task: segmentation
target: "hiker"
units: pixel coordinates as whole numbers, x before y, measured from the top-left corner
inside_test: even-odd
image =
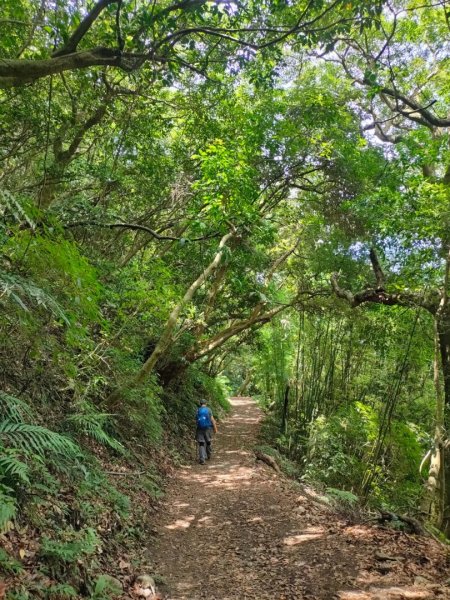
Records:
[[[196,432],[196,436],[195,438],[199,447],[199,464],[205,464],[205,460],[210,459],[212,452],[212,429],[216,435],[217,433],[217,426],[211,410],[207,405],[206,399],[202,399],[200,402],[200,406],[197,411],[196,420],[197,427]]]

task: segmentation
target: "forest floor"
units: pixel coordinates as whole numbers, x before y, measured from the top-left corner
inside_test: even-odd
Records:
[[[153,566],[164,582],[158,596],[172,600],[280,600],[311,599],[368,600],[450,598],[449,563],[445,548],[432,539],[367,524],[357,524],[320,501],[320,497],[311,489],[301,488],[255,458],[253,449],[257,442],[261,412],[250,398],[231,398],[233,410],[230,416],[220,424],[212,460],[204,466],[192,463],[179,469],[168,489],[164,509],[160,512],[155,545],[150,549]]]

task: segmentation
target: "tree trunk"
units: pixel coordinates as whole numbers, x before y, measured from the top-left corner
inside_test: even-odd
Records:
[[[160,338],[153,352],[144,364],[136,378],[136,384],[143,383],[148,376],[152,371],[158,361],[170,345],[172,341],[175,328],[181,311],[192,299],[195,293],[203,284],[209,276],[218,266],[222,259],[226,242],[235,234],[232,232],[224,235],[219,245],[219,249],[214,258],[205,270],[201,274],[191,285],[188,289],[180,302],[175,307],[170,314]]]
[[[287,428],[289,408],[289,397],[290,389],[290,385],[289,381],[286,385],[284,396],[283,409],[281,425],[281,431],[282,435],[287,433]]]
[[[223,257],[225,247],[228,240],[235,235],[234,231],[223,236],[220,242],[218,251],[211,262],[195,281],[190,286],[180,301],[171,312],[167,320],[160,338],[151,353],[134,379],[127,385],[112,392],[107,400],[109,406],[114,406],[121,401],[125,391],[135,388],[144,383],[155,367],[157,363],[169,347],[173,340],[173,334],[177,324],[179,316],[182,310],[192,299],[196,291],[204,284],[207,279],[216,269],[220,263]],[[171,378],[169,372],[165,377]]]
[[[450,425],[450,413],[449,415],[450,405],[450,310],[449,314],[445,314],[437,321],[437,331],[439,346],[439,350],[441,361],[443,381],[443,387],[446,409],[447,409],[446,422],[448,428]]]
[[[440,426],[440,445],[441,465],[440,476],[441,494],[442,514],[441,527],[445,534],[450,538],[450,446],[448,436],[450,429],[450,314],[447,305],[446,310],[441,316],[436,323],[438,348],[436,350],[440,354],[442,374],[442,385],[437,398],[436,421],[436,428]]]
[[[445,400],[441,381],[440,368],[439,364],[440,360],[441,337],[439,333],[439,328],[437,320],[435,322],[435,345],[434,368],[434,382],[436,394],[436,404],[434,438],[434,445],[431,452],[428,478],[425,487],[425,492],[422,504],[422,512],[426,514],[428,519],[437,527],[441,529],[444,525],[444,513],[446,497],[444,475],[445,458],[444,451],[444,431]]]
[[[43,179],[38,198],[38,202],[39,208],[46,210],[50,207],[54,200],[60,183],[63,179],[67,168],[76,157],[79,148],[87,132],[101,122],[106,114],[113,97],[113,93],[107,93],[104,98],[102,103],[90,117],[78,126],[66,150],[63,149],[65,132],[62,127],[57,137],[53,143],[54,155],[53,163],[49,168]]]
[[[249,385],[252,377],[253,371],[252,369],[249,369],[246,374],[245,378],[243,382],[239,388],[236,393],[237,396],[241,396],[245,392]]]

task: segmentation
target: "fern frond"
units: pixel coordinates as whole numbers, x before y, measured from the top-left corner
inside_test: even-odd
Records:
[[[13,449],[5,449],[0,446],[0,450],[2,454],[0,457],[0,477],[9,476],[20,480],[25,483],[29,483],[28,472],[29,470],[27,465],[17,457],[17,452]]]
[[[108,413],[98,413],[93,411],[86,413],[79,413],[68,417],[67,421],[74,425],[75,429],[94,439],[103,445],[120,452],[124,452],[124,446],[117,440],[108,434],[103,428],[108,418],[112,415]]]
[[[45,456],[49,450],[69,458],[73,458],[80,455],[80,451],[77,445],[68,438],[41,426],[4,420],[0,424],[0,439],[8,446],[13,446],[21,448],[25,450],[32,449],[38,454]]]
[[[53,313],[55,317],[62,319],[67,324],[71,324],[65,313],[57,301],[47,292],[35,284],[32,280],[24,278],[16,274],[12,274],[0,269],[0,297],[6,299],[10,299],[20,306],[24,311],[29,312],[29,308],[24,300],[27,299]]]
[[[15,499],[12,496],[13,490],[5,486],[0,484],[0,534],[6,532],[10,530],[12,526],[12,521],[16,514],[17,508]]]
[[[0,390],[0,416],[14,422],[22,422],[26,418],[32,418],[32,412],[27,403]]]
[[[8,190],[4,188],[0,188],[0,197],[2,201],[0,204],[4,209],[0,209],[0,214],[4,215],[7,208],[11,214],[19,223],[25,220],[28,224],[30,228],[34,230],[36,228],[36,224],[33,219],[31,213],[32,211],[30,206],[26,206],[26,203],[20,201]]]

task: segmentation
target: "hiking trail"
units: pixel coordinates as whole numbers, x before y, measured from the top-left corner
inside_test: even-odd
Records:
[[[313,600],[376,600],[450,598],[450,588],[443,585],[450,575],[446,569],[444,548],[433,540],[364,524],[355,525],[323,503],[313,490],[295,485],[255,458],[254,451],[262,413],[250,397],[231,398],[232,414],[219,425],[219,432],[215,439],[213,459],[203,466],[193,463],[179,469],[169,487],[163,509],[159,515],[156,543],[151,549],[154,570],[165,580],[163,598],[174,600]]]

